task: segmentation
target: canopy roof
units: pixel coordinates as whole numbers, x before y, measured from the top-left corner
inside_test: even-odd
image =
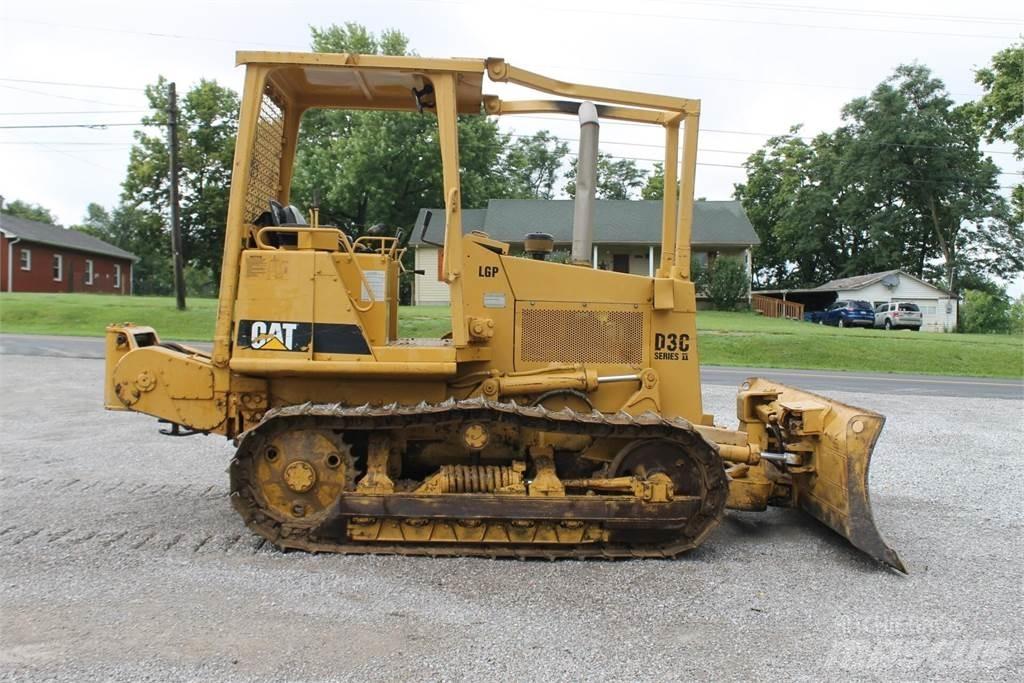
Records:
[[[432,74],[453,73],[457,75],[457,104],[459,113],[480,113],[482,103],[481,91],[486,64],[484,59],[433,59],[339,53],[237,52],[237,64],[271,66],[270,79],[282,95],[302,109],[314,107],[330,108],[417,111],[417,103],[412,93],[413,89],[422,91],[429,83]]]
[[[693,115],[699,112],[700,101],[610,88],[575,85],[523,70],[508,64],[501,58],[431,58],[371,55],[351,53],[312,53],[240,51],[236,56],[237,65],[261,66],[269,69],[269,78],[280,94],[300,109],[325,108],[415,111],[422,105],[413,95],[414,90],[424,93],[428,105],[430,99],[429,86],[433,75],[455,74],[457,109],[459,113],[479,114],[484,110],[489,114],[528,113],[537,111],[574,114],[578,101],[549,100],[542,106],[535,100],[505,103],[498,98],[482,93],[485,72],[492,81],[515,83],[538,91],[580,100],[609,103],[598,107],[602,117],[662,124],[681,115]]]

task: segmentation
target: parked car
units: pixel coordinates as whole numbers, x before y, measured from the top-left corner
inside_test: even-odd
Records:
[[[866,327],[873,327],[875,322],[874,310],[869,302],[860,300],[839,300],[825,310],[820,321],[823,324],[833,325],[841,327],[851,327],[855,326]]]
[[[806,311],[804,314],[803,319],[805,322],[816,323],[820,323],[823,315],[824,315],[824,311]]]
[[[878,305],[875,309],[874,318],[874,326],[888,330],[896,328],[908,328],[914,331],[919,331],[923,323],[922,313],[917,304],[906,302],[892,302]]]

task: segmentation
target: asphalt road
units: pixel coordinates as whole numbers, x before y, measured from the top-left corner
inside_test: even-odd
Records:
[[[759,376],[814,392],[825,392],[838,390],[862,392],[881,392],[890,394],[922,396],[949,396],[1018,399],[1024,398],[1024,380],[857,372],[835,372],[811,370],[725,367],[702,365],[702,383],[737,387],[746,377]],[[104,355],[104,340],[100,338],[0,334],[0,354],[102,359]],[[191,345],[201,349],[209,349],[209,343],[196,342]]]
[[[902,396],[883,389],[872,393],[829,392],[839,400],[877,410],[889,417],[872,462],[871,485],[875,521],[910,569],[904,577],[869,560],[823,526],[798,511],[775,509],[762,513],[731,513],[699,549],[677,560],[558,562],[316,555],[277,552],[249,534],[226,499],[230,443],[216,437],[164,438],[151,417],[101,411],[102,361],[72,358],[0,356],[0,670],[0,681],[118,681],[545,680],[1019,680],[1024,661],[1021,593],[1024,515],[1012,462],[1024,449],[1024,400]],[[733,383],[705,387],[705,408],[728,420],[735,409]]]

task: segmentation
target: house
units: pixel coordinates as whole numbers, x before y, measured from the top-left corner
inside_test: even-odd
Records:
[[[839,299],[867,300],[873,306],[890,302],[910,302],[918,305],[922,312],[922,330],[942,332],[955,331],[957,323],[957,298],[945,290],[930,284],[900,270],[890,270],[834,280],[813,288],[782,290],[778,289],[758,291],[757,294],[804,304],[807,311],[820,311]]]
[[[662,204],[661,200],[597,200],[594,212],[593,266],[597,268],[652,277],[660,259]],[[556,251],[570,251],[572,242],[573,200],[530,200],[496,199],[489,201],[486,209],[467,209],[462,212],[463,231],[481,230],[493,238],[512,244],[513,253],[521,251],[524,235],[533,232],[544,232],[553,235]],[[749,272],[751,264],[750,250],[760,242],[739,201],[697,201],[694,206],[692,245],[694,262],[706,265],[719,256],[733,256],[742,258]],[[429,209],[432,216],[424,241],[422,231],[427,209],[420,209],[409,245],[415,251],[415,268],[427,274],[416,278],[412,302],[418,305],[449,304],[448,284],[444,282],[439,247],[430,242],[443,243],[445,213],[443,209]]]
[[[140,259],[133,254],[85,233],[6,214],[0,214],[0,292],[82,292],[132,294],[132,265]]]

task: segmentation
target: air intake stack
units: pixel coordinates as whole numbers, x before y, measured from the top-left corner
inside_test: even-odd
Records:
[[[580,135],[578,160],[577,165],[573,228],[572,263],[579,265],[592,265],[593,226],[599,135],[599,123],[596,105],[586,100],[579,105]]]

